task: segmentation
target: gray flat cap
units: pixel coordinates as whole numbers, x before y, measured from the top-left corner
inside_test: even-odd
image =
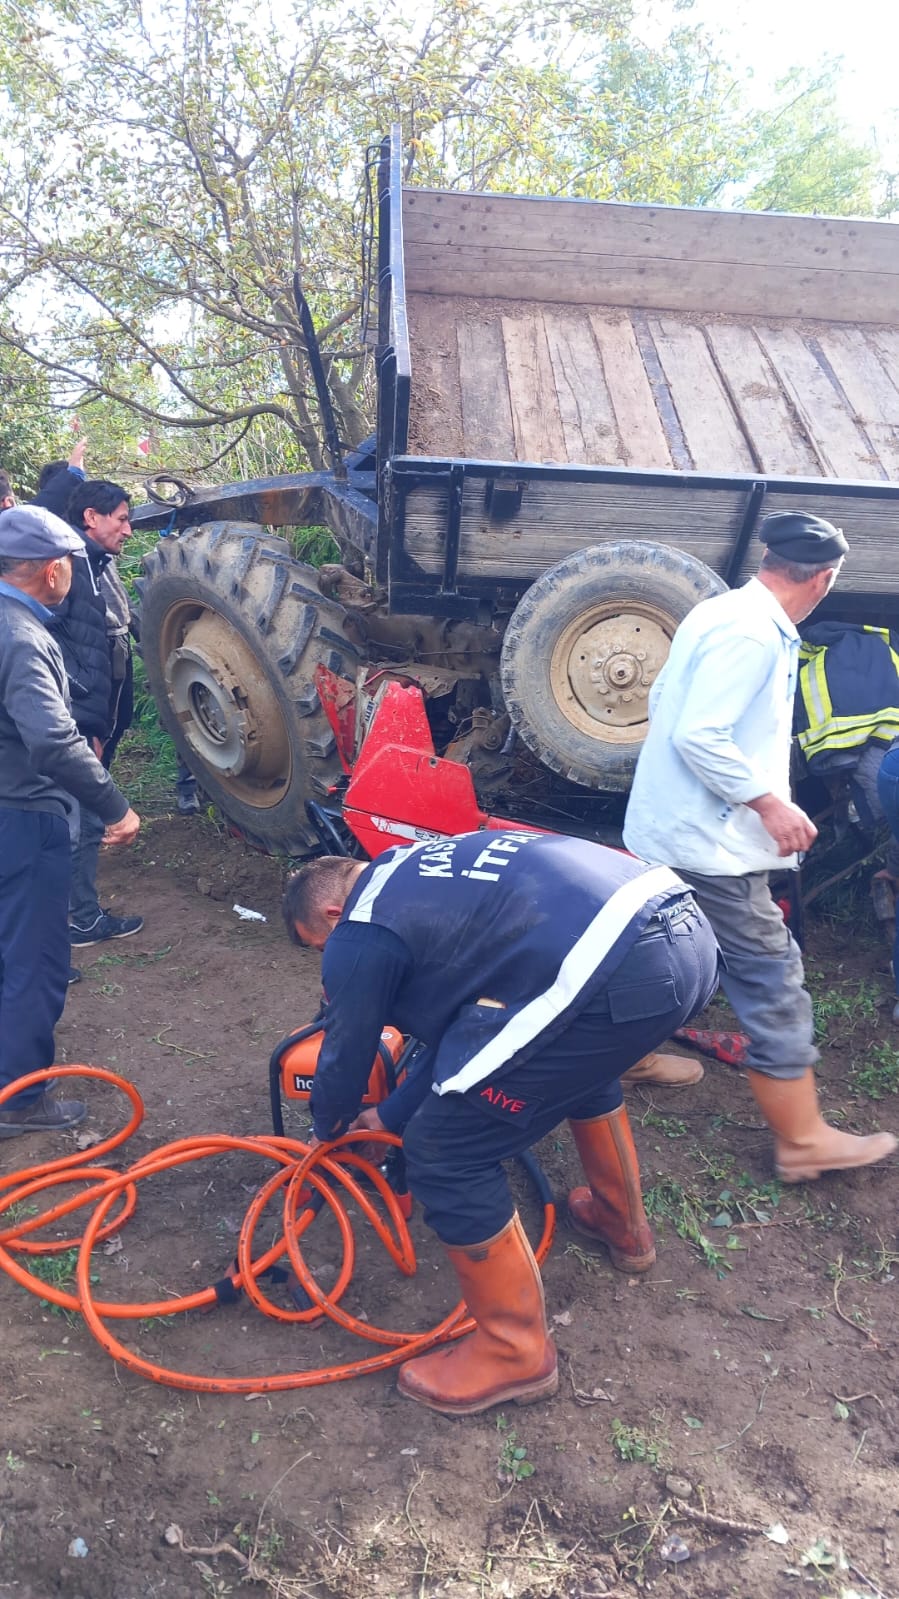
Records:
[[[16,506],[0,513],[0,556],[26,560],[54,560],[69,554],[86,555],[84,541],[64,520],[43,507],[29,506]]]

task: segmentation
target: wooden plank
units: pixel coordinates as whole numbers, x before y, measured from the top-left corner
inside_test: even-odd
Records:
[[[853,273],[785,265],[778,269],[755,264],[648,259],[637,256],[608,256],[491,245],[451,246],[409,245],[405,254],[408,292],[577,304],[608,305],[704,313],[718,312],[764,319],[782,317],[792,320],[806,318],[853,323],[895,323],[899,298],[899,277],[888,273]]]
[[[650,317],[649,326],[695,468],[718,473],[751,472],[757,464],[711,356],[701,328],[670,319]]]
[[[760,326],[757,335],[814,445],[828,475],[851,479],[882,478],[884,474],[877,457],[872,454],[870,442],[857,425],[838,391],[810,348],[796,330],[781,326]]]
[[[601,356],[604,373],[624,452],[624,464],[649,470],[671,468],[671,455],[630,320],[624,317],[596,312],[590,313],[590,322]]]
[[[728,265],[801,266],[849,274],[879,272],[899,277],[899,225],[890,222],[608,202],[414,189],[403,190],[403,221],[406,250],[429,244],[466,248],[487,243],[496,248],[520,246],[523,239],[536,251],[617,257],[624,255],[688,264],[714,260]]]
[[[600,465],[624,465],[625,456],[611,399],[604,375],[601,357],[588,320],[545,311],[543,317],[565,445],[566,459],[572,463]]]
[[[717,361],[725,386],[755,455],[763,471],[776,475],[817,476],[823,471],[823,465],[786,396],[751,327],[736,323],[709,323],[705,328],[705,335]]]
[[[552,367],[542,316],[536,307],[532,315],[518,319],[503,317],[501,322],[515,439],[515,460],[537,462],[566,462],[565,444]]]
[[[884,364],[875,346],[860,329],[835,327],[820,334],[820,345],[856,414],[857,418],[874,447],[887,476],[892,479],[899,479],[899,388],[890,375],[890,364]],[[891,370],[899,372],[899,367],[893,365]]]
[[[463,453],[468,456],[507,461],[516,460],[515,438],[501,326],[495,321],[461,319],[456,323],[461,398]]]
[[[408,316],[412,377],[409,425],[409,451],[415,453],[461,456],[465,454],[459,371],[459,356],[454,321],[442,314],[442,303],[429,296],[414,296],[408,298]]]

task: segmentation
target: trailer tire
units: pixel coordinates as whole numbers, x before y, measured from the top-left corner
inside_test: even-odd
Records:
[[[648,693],[665,660],[675,629],[696,603],[724,591],[725,582],[701,561],[677,549],[650,542],[621,540],[581,549],[542,573],[522,597],[505,631],[501,660],[501,684],[510,720],[522,739],[547,767],[576,783],[610,793],[628,790],[648,724]]]
[[[295,560],[285,539],[270,536],[254,523],[212,522],[160,540],[142,560],[143,576],[138,580],[140,648],[160,720],[205,793],[247,841],[274,854],[301,855],[317,843],[306,813],[306,800],[323,800],[342,771],[335,740],[314,684],[313,671],[320,662],[339,675],[353,677],[361,652],[348,634],[344,608],[321,595],[316,570]]]

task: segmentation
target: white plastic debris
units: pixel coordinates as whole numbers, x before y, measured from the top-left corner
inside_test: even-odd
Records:
[[[264,914],[241,905],[235,903],[232,908],[241,920],[250,921],[266,922],[267,918]]]
[[[67,1556],[74,1558],[83,1558],[87,1556],[89,1552],[88,1546],[84,1539],[80,1537],[76,1537],[70,1543],[67,1550]]]
[[[777,1522],[768,1527],[765,1531],[764,1536],[770,1541],[779,1545],[785,1545],[789,1543],[789,1535],[784,1527],[781,1523]]]
[[[672,1534],[660,1546],[659,1553],[662,1560],[674,1564],[679,1564],[689,1559],[691,1555],[690,1548],[683,1539],[676,1534]]]

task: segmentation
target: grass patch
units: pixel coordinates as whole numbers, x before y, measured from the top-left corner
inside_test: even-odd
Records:
[[[630,1463],[645,1463],[656,1469],[661,1465],[668,1448],[668,1440],[660,1434],[637,1427],[628,1426],[616,1417],[611,1423],[611,1436],[614,1449],[621,1460]]]
[[[722,1279],[733,1266],[703,1230],[712,1223],[705,1197],[697,1190],[685,1187],[674,1178],[664,1177],[644,1194],[644,1203],[648,1217],[668,1221],[682,1239],[690,1243],[704,1264]]]
[[[318,525],[279,530],[286,538],[296,559],[306,564],[317,568],[324,564],[340,563],[342,559],[340,548],[334,536],[327,527]]]
[[[874,984],[865,980],[850,981],[821,987],[821,974],[813,969],[809,976],[816,1036],[819,1040],[845,1036],[861,1023],[873,1024],[878,1021],[879,990]]]
[[[887,1043],[881,1043],[871,1047],[862,1061],[852,1065],[852,1079],[855,1086],[872,1100],[880,1100],[891,1094],[899,1093],[899,1053]]]

